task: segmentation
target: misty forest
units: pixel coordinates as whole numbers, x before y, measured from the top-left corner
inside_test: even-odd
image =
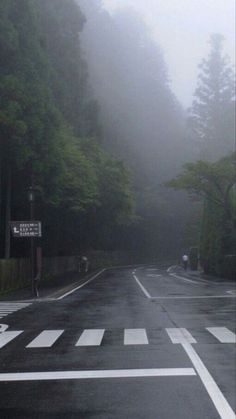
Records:
[[[11,220],[27,220],[30,216],[27,192],[31,186],[36,192],[34,219],[42,221],[43,230],[42,247],[44,256],[67,256],[97,250],[125,252],[140,263],[159,261],[179,261],[184,252],[198,256],[206,273],[229,277],[235,265],[236,229],[235,150],[235,83],[233,67],[224,50],[224,37],[214,33],[205,41],[209,46],[209,52],[199,63],[197,84],[190,109],[184,109],[173,92],[161,45],[154,42],[142,17],[130,9],[123,9],[111,15],[103,8],[101,0],[1,0],[0,5],[0,209],[0,259],[27,257],[30,248],[27,240],[12,240],[9,224]]]

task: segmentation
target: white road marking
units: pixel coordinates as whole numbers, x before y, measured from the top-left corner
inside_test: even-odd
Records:
[[[5,307],[9,306],[14,307],[12,306],[18,307],[22,307],[30,305],[31,303],[15,302],[1,302],[0,304],[0,308],[2,306],[7,306]]]
[[[30,303],[5,302],[1,303],[0,304],[0,319],[4,317],[21,309],[28,307],[28,306],[32,304]]]
[[[236,294],[236,290],[227,290],[229,291],[225,291],[230,294],[234,294],[235,295]]]
[[[105,330],[106,329],[85,329],[81,335],[75,346],[100,346],[102,341]]]
[[[196,285],[200,285],[198,284],[200,283],[194,280],[191,280],[181,276],[171,273],[170,275],[178,279],[184,280],[184,281],[192,283]]]
[[[174,265],[170,266],[167,270],[168,273],[171,272],[172,269],[178,268],[178,265]]]
[[[46,330],[41,333],[32,341],[25,347],[30,348],[36,348],[51,347],[55,342],[61,335],[64,331],[65,330]]]
[[[221,418],[222,419],[235,419],[235,414],[219,388],[200,358],[192,346],[188,343],[182,343],[182,346],[189,357],[199,376],[210,397],[216,408]]]
[[[146,290],[139,280],[136,275],[133,275],[134,278],[143,292],[147,298],[151,299],[151,297],[147,290]]]
[[[17,381],[27,381],[50,380],[87,379],[95,379],[118,378],[148,377],[187,376],[196,376],[196,371],[192,368],[161,368],[157,369],[139,369],[111,370],[77,371],[61,371],[47,372],[13,373],[0,373],[0,382]]]
[[[166,332],[167,332],[172,342],[172,343],[176,344],[189,343],[196,343],[196,341],[188,331],[187,329],[183,328],[166,328]]]
[[[0,324],[0,333],[6,331],[9,327],[7,324]]]
[[[145,329],[125,329],[124,334],[124,345],[141,345],[150,343],[148,341],[147,335]]]
[[[158,277],[162,277],[162,275],[160,274],[147,274],[147,277],[157,278]]]
[[[231,331],[225,327],[207,327],[206,329],[213,335],[222,343],[236,343],[236,335]]]
[[[84,283],[79,286],[78,286],[70,291],[57,298],[57,300],[60,300],[64,298],[73,293],[79,289],[83,287],[87,284],[92,281],[105,271],[107,269],[103,269],[95,275]]]
[[[11,341],[16,337],[22,333],[24,331],[5,331],[0,334],[0,348],[4,347],[5,345]]]
[[[167,296],[151,297],[152,300],[159,299],[200,299],[223,298],[236,298],[236,296],[234,295],[212,295],[208,296],[202,295],[204,296]]]

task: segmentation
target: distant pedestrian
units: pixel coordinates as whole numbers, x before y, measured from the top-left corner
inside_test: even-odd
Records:
[[[189,261],[188,255],[184,254],[182,257],[183,266],[185,271],[187,270],[188,264],[188,259]]]
[[[80,271],[84,273],[87,273],[88,271],[89,264],[88,259],[85,255],[81,257],[80,266]]]

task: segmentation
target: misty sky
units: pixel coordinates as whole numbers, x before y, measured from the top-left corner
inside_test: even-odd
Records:
[[[150,28],[152,35],[159,43],[164,51],[164,55],[168,68],[173,90],[184,106],[190,106],[193,92],[196,86],[196,82],[198,71],[197,66],[203,57],[207,56],[209,49],[209,45],[207,42],[211,33],[220,33],[224,35],[225,39],[225,51],[230,57],[233,64],[235,64],[235,0],[103,0],[105,8],[111,12],[120,7],[132,6],[136,11],[140,12]]]

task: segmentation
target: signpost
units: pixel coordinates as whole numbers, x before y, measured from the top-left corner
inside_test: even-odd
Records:
[[[42,231],[41,222],[39,221],[14,221],[10,223],[11,225],[11,229],[13,236],[17,238],[34,237],[41,237],[42,235]]]
[[[41,248],[37,248],[37,274],[35,277],[35,249],[34,238],[38,238],[42,237],[42,225],[40,221],[31,220],[33,221],[12,221],[10,224],[13,237],[20,238],[30,238],[31,246],[31,265],[32,287],[32,292],[34,296],[38,297],[38,288],[37,283],[41,274],[42,261]]]

